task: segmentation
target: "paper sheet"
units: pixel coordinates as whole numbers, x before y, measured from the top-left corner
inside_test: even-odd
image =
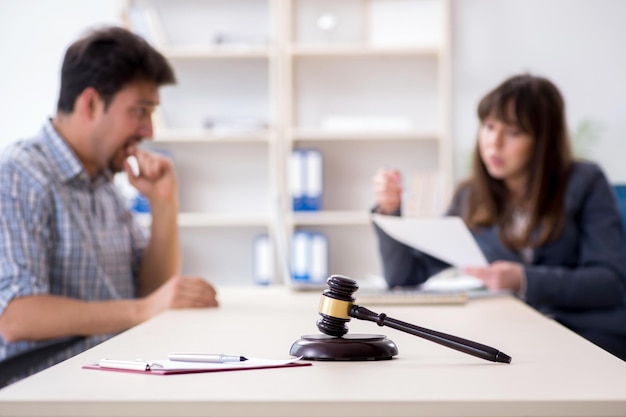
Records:
[[[311,362],[300,362],[301,357],[282,360],[251,358],[245,361],[237,362],[212,363],[202,362],[194,362],[172,361],[167,359],[155,360],[125,360],[103,359],[97,363],[83,366],[84,369],[161,375],[195,373],[261,369],[276,368],[295,367],[311,365]]]
[[[469,230],[461,218],[452,216],[429,218],[417,218],[390,216],[373,214],[372,219],[383,231],[396,240],[459,268],[467,266],[487,266],[488,262]]]
[[[256,358],[249,358],[248,360],[239,362],[214,363],[198,362],[187,362],[168,360],[166,359],[149,361],[151,369],[175,370],[194,369],[213,369],[217,370],[221,369],[252,368],[261,368],[271,366],[281,366],[296,362],[302,358],[298,357],[285,360],[262,359]]]

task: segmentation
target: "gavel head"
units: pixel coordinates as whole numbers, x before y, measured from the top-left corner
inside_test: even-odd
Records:
[[[355,299],[352,295],[359,289],[358,284],[353,280],[347,277],[340,275],[332,275],[327,280],[328,289],[323,292],[320,302],[319,313],[321,317],[316,323],[320,332],[331,336],[340,337],[344,335],[348,332],[348,328],[345,324],[351,320],[350,310],[354,304]]]

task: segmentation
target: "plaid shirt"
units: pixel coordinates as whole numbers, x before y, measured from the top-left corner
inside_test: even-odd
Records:
[[[38,136],[30,140],[19,142],[7,147],[0,161],[0,315],[12,299],[45,293],[89,301],[136,297],[140,261],[147,242],[145,234],[133,219],[112,180],[112,172],[104,172],[91,179],[72,150],[48,121]],[[87,338],[50,358],[49,362],[27,372],[29,374],[61,361],[103,341],[112,335],[100,335]],[[58,341],[38,342],[24,341],[6,344],[0,337],[0,362],[15,355],[42,347]]]

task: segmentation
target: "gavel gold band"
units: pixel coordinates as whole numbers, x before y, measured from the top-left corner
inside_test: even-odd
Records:
[[[322,294],[319,307],[319,313],[324,314],[328,316],[337,318],[350,320],[349,312],[354,303],[335,299]]]

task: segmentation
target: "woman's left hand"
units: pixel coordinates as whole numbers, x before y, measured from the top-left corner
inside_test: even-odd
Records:
[[[486,267],[464,267],[463,272],[476,277],[483,281],[486,287],[492,290],[511,290],[515,292],[519,292],[523,285],[525,278],[524,268],[522,264],[506,261],[496,261]]]

